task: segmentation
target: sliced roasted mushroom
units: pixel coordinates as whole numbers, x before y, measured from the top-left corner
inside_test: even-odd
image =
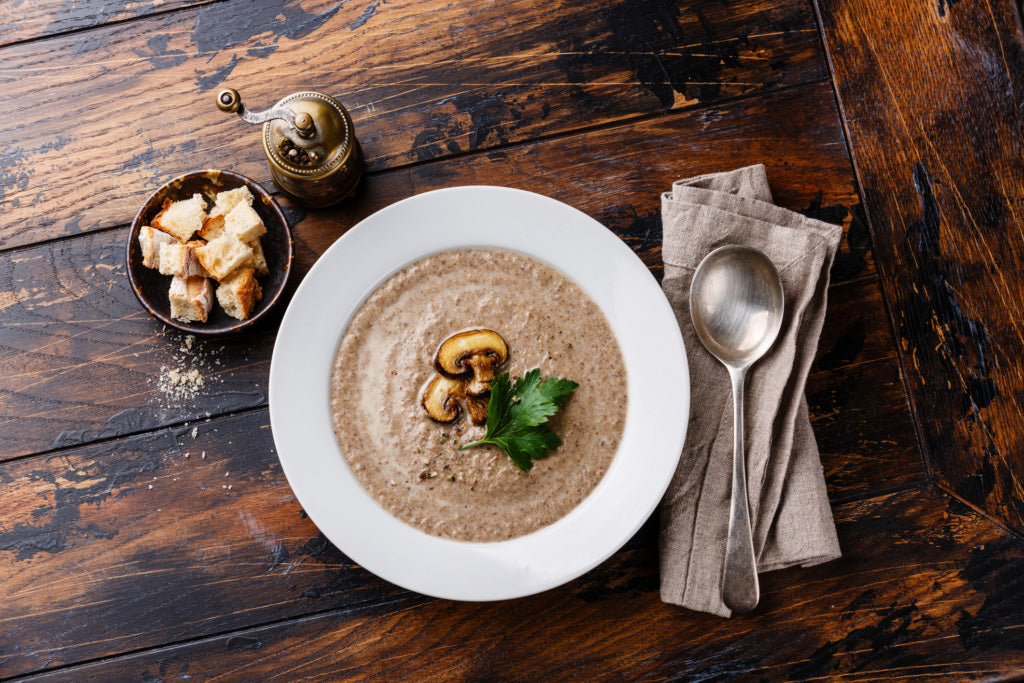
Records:
[[[489,397],[466,396],[466,403],[471,422],[476,425],[481,425],[486,424],[488,412]]]
[[[422,399],[422,405],[433,420],[444,423],[454,422],[459,416],[461,411],[459,400],[463,396],[464,388],[464,381],[436,375],[427,386]]]
[[[450,378],[467,377],[472,373],[472,379],[466,387],[466,394],[470,396],[486,396],[489,392],[494,375],[493,369],[504,364],[508,358],[508,347],[501,335],[489,329],[475,329],[455,334],[443,342],[439,348],[435,360],[435,366],[440,373]]]

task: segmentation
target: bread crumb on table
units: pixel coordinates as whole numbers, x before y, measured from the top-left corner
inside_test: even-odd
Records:
[[[186,335],[177,340],[171,339],[173,356],[167,364],[161,366],[155,381],[158,392],[159,408],[176,409],[190,403],[212,384],[225,382],[218,371],[213,370],[213,363],[216,359],[218,352],[209,348],[207,344],[197,343],[195,335]],[[198,435],[198,429],[194,426],[188,432],[194,441]],[[185,427],[190,427],[186,422]]]
[[[185,370],[175,367],[161,366],[158,381],[158,388],[163,395],[172,400],[179,400],[195,398],[206,382],[197,368]]]

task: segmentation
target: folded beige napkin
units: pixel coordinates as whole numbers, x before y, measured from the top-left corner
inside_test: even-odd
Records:
[[[753,365],[746,379],[745,434],[750,512],[759,572],[797,565],[809,566],[841,556],[804,392],[824,319],[830,268],[841,236],[842,229],[773,205],[763,164],[679,181],[662,198],[664,279],[663,288],[675,312],[686,343],[691,379],[691,408],[686,442],[676,473],[661,506],[660,556],[662,600],[696,610],[731,616],[721,597],[730,498],[733,440],[730,383],[726,368],[701,345],[690,320],[688,297],[694,269],[709,251],[726,244],[743,244],[762,250],[778,268],[785,292],[785,314],[778,340],[766,356]]]

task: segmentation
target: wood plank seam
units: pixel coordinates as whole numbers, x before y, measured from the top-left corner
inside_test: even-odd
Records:
[[[989,514],[983,509],[972,503],[966,500],[955,492],[947,488],[941,481],[935,480],[929,482],[935,489],[940,491],[954,500],[964,505],[980,515],[989,522],[1009,536],[1024,544],[1024,535],[1010,527],[1004,524],[997,518]]]
[[[408,591],[382,600],[369,599],[356,602],[341,608],[330,608],[312,611],[300,616],[277,619],[249,626],[165,643],[158,646],[142,648],[57,666],[23,675],[0,677],[0,683],[16,681],[27,681],[40,674],[52,674],[104,662],[115,661],[140,654],[151,653],[157,654],[161,651],[184,645],[213,641],[234,636],[248,631],[280,625],[297,625],[307,621],[326,616],[341,616],[368,607],[382,608],[392,604],[397,604],[421,597],[426,599],[415,604],[424,604],[428,602],[437,602],[436,598],[430,598]]]
[[[173,7],[168,9],[158,10],[139,15],[112,20],[104,23],[47,33],[32,37],[19,39],[7,42],[0,42],[0,51],[6,48],[79,34],[137,21],[141,19],[182,12],[229,0],[199,0],[193,4],[183,7]]]
[[[874,223],[870,207],[863,200],[863,178],[858,159],[852,143],[845,104],[840,94],[831,51],[825,32],[822,11],[818,0],[812,0],[816,23],[818,27],[836,106],[839,112],[839,119],[857,185],[857,192],[862,200],[861,204],[874,252],[875,232]],[[907,385],[906,379],[909,368],[904,354],[897,343],[897,356],[905,398],[909,407],[918,448],[929,482],[934,482],[935,478],[921,425],[919,425],[917,407]],[[883,287],[882,296],[888,318],[893,339],[898,339],[899,332],[892,306]],[[887,266],[876,261],[877,276],[880,280],[887,276]]]
[[[697,111],[717,109],[726,106],[779,95],[804,88],[809,88],[831,82],[829,78],[811,80],[705,102],[697,102],[669,109],[624,116],[620,118],[606,122],[565,129],[555,132],[503,143],[499,142],[484,148],[463,150],[427,160],[399,164],[367,173],[368,178],[391,172],[426,167],[430,165],[493,152],[506,151],[543,143],[569,139],[576,136],[599,131],[607,131],[660,119],[692,114]]]
[[[218,420],[244,416],[248,414],[267,410],[267,402],[239,409],[211,414],[207,416],[165,424],[158,427],[127,432],[108,437],[83,442],[10,457],[3,460],[1,464],[5,465],[39,457],[50,458],[72,453],[84,447],[90,447],[108,445],[124,439],[149,434],[154,434],[164,430],[173,430],[212,422]]]
[[[906,382],[909,367],[903,350],[897,344],[897,357],[903,382],[904,395],[911,413],[916,442],[925,468],[927,483],[951,498],[960,502],[1011,537],[1024,542],[1024,537],[1003,523],[997,518],[936,481],[931,460],[918,416],[917,406]],[[875,226],[871,208],[863,199],[863,178],[858,157],[853,147],[845,103],[839,91],[831,49],[826,35],[819,0],[813,0],[812,4],[835,100],[844,137],[858,187],[857,192],[862,198],[862,206],[874,250]],[[898,338],[899,332],[891,303],[883,286],[882,297],[894,339]],[[1016,16],[1018,32],[1024,32],[1024,4],[1016,2]],[[877,272],[874,277],[880,279],[886,277],[888,266],[882,258],[876,261]],[[1000,680],[1009,680],[1001,676]]]
[[[2,461],[2,466],[37,458],[51,458],[80,451],[84,447],[100,447],[138,436],[156,433],[167,430],[172,431],[202,424],[209,424],[247,415],[267,411],[268,403],[264,402],[234,410],[225,411],[198,418],[167,423],[155,428],[143,429],[121,433],[112,436],[10,457]],[[909,483],[886,488],[851,494],[834,498],[830,497],[830,502],[837,503],[859,500],[906,489],[916,484]],[[830,290],[844,287],[849,284],[868,282],[876,278],[872,276],[856,280],[830,284]],[[870,363],[883,362],[885,357],[866,361]]]
[[[872,252],[874,252],[874,241],[873,222],[868,205],[863,199],[863,184],[856,155],[853,148],[844,104],[840,95],[835,77],[831,54],[825,34],[818,0],[813,0],[816,21],[830,79],[835,106],[839,112],[839,119],[848,153],[854,172],[857,193],[861,198],[861,205],[868,228]],[[905,399],[911,414],[918,449],[928,482],[934,482],[930,459],[927,454],[922,432],[916,416],[915,406],[905,380],[908,370],[902,353],[897,348],[897,354]],[[888,318],[893,339],[897,339],[898,332],[890,303],[882,287],[882,297]],[[880,267],[877,272],[867,277],[881,281],[882,271]]]
[[[831,506],[835,506],[848,503],[868,500],[882,496],[889,495],[913,489],[921,489],[933,485],[931,481],[921,478],[915,481],[912,481],[890,487],[882,488],[861,492],[856,492],[836,497],[829,497],[829,502]]]
[[[939,470],[935,454],[930,450],[919,406],[907,378],[912,377],[911,359],[903,345],[897,344],[897,358],[903,379],[904,390],[911,413],[915,436],[929,482],[945,495],[975,511],[994,526],[1018,541],[1024,541],[1024,537],[1019,531],[1015,531],[994,512],[982,508],[954,489]],[[840,85],[836,75],[835,61],[825,31],[824,15],[820,5],[821,0],[814,0],[813,5],[816,19],[822,38],[827,67],[832,80],[844,136],[846,140],[858,185],[863,188],[863,173],[860,160],[853,146],[846,105],[839,90]],[[894,338],[899,339],[900,329],[895,306],[896,302],[892,301],[886,287],[882,287],[883,300]],[[1013,9],[1011,13],[1017,40],[1024,36],[1024,5],[1019,0],[1010,3]],[[1010,72],[1006,59],[1006,52],[990,2],[986,4],[988,15],[996,29],[995,37],[998,42],[998,53],[1005,71]],[[873,245],[878,242],[878,227],[871,208],[867,202],[861,202]],[[885,258],[876,259],[877,276],[884,282],[893,282],[895,274],[889,272],[890,265]],[[963,198],[957,195],[957,202],[971,224],[978,230],[978,224]],[[917,172],[925,167],[919,160],[913,181],[917,182]],[[919,186],[916,192],[924,203],[925,195]],[[930,153],[939,156],[939,150],[930,146]],[[926,181],[929,185],[932,181],[925,170]],[[1009,85],[1012,98],[1012,80]],[[918,122],[918,131],[923,133]],[[930,186],[925,192],[931,193]],[[954,186],[951,191],[957,192]]]
[[[856,277],[835,282],[830,282],[829,289],[831,291],[838,288],[870,283],[879,280],[878,274],[869,274],[862,276]]]

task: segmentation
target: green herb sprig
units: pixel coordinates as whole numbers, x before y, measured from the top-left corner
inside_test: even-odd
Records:
[[[507,372],[500,374],[492,380],[486,425],[487,431],[483,439],[460,446],[459,451],[486,444],[492,444],[500,447],[523,472],[532,470],[534,460],[543,458],[561,445],[562,440],[543,424],[559,411],[578,386],[575,381],[554,377],[542,381],[539,368],[534,368],[512,384]]]

